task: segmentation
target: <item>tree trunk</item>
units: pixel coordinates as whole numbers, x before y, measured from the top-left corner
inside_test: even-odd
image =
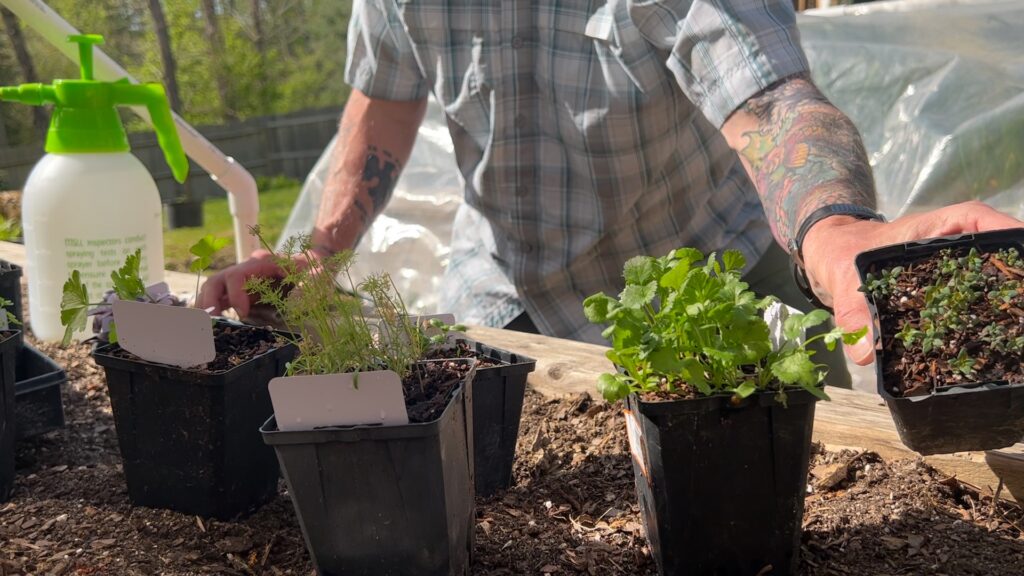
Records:
[[[16,16],[6,8],[0,8],[1,15],[22,74],[25,83],[32,83],[39,82],[31,56],[27,49],[26,43]],[[39,106],[32,106],[33,124],[37,134],[44,134],[48,126],[48,114],[46,108]]]
[[[181,101],[177,83],[176,66],[171,46],[169,31],[164,13],[160,0],[148,0],[148,3],[159,45],[163,67],[164,83],[171,109],[177,112],[181,112]]]
[[[237,120],[237,115],[231,95],[230,75],[225,60],[226,51],[216,12],[214,0],[202,0],[202,7],[205,18],[205,33],[209,46],[209,52],[218,93],[221,103],[221,115],[226,120]]]
[[[260,106],[262,115],[270,113],[267,95],[268,91],[266,68],[266,45],[263,27],[261,9],[261,0],[251,0],[251,10],[253,23],[254,43],[257,52],[258,58],[257,82]]]

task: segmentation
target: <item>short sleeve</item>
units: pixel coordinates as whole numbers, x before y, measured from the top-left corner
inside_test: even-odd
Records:
[[[749,99],[779,80],[808,70],[807,58],[801,49],[792,0],[627,0],[631,20],[648,42],[668,55],[666,64],[682,90],[716,127],[721,127],[729,115]]]
[[[429,87],[418,64],[412,45],[393,0],[354,0],[348,32],[348,54],[345,72],[345,82],[372,98],[400,101],[420,100],[428,96]]]

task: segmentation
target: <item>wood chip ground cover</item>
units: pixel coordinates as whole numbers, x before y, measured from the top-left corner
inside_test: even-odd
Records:
[[[44,344],[41,348],[68,369],[69,385],[65,392],[67,428],[18,445],[18,482],[11,502],[0,504],[0,574],[137,575],[308,575],[314,573],[284,487],[278,497],[252,516],[237,522],[224,522],[129,506],[103,373],[91,362],[84,346],[63,351]],[[633,479],[621,413],[586,397],[554,401],[528,391],[517,455],[514,488],[503,495],[478,503],[474,575],[540,574],[647,575],[656,573],[647,548],[633,488]],[[809,576],[921,574],[1019,576],[1024,565],[1024,519],[1019,508],[1005,504],[993,509],[992,498],[942,476],[919,461],[884,462],[872,453],[818,453],[813,464],[804,522],[802,573]]]

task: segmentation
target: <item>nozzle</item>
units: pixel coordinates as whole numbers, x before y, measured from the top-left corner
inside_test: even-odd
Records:
[[[81,75],[81,80],[94,80],[93,51],[93,46],[99,44],[103,44],[104,40],[102,35],[94,34],[81,34],[68,36],[68,42],[78,43]]]
[[[4,100],[32,105],[39,105],[56,102],[56,94],[53,86],[36,83],[10,87],[0,87],[0,100]]]

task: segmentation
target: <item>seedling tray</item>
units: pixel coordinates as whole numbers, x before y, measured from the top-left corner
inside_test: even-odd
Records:
[[[500,491],[506,490],[510,485],[528,373],[535,371],[536,360],[522,355],[489,346],[471,339],[459,339],[456,344],[464,344],[480,358],[501,362],[500,366],[478,367],[473,382],[473,431],[475,487],[477,497],[489,497]]]
[[[876,358],[877,389],[888,407],[902,441],[907,447],[923,455],[954,452],[998,449],[1014,444],[1024,438],[1024,383],[1011,384],[1006,381],[992,381],[938,388],[929,395],[906,398],[892,395],[884,380],[883,371],[886,353],[882,348],[882,337],[876,302],[867,294],[868,305],[874,320],[874,339]],[[887,246],[859,254],[855,261],[863,284],[868,273],[926,258],[945,248],[975,247],[984,252],[1014,247],[1024,254],[1024,229],[1016,229],[942,237]]]
[[[319,575],[455,576],[468,574],[471,558],[475,513],[473,493],[473,462],[471,458],[472,387],[461,383],[440,417],[431,422],[391,426],[330,427],[308,431],[280,431],[273,416],[260,428],[265,442],[275,448],[306,544]]]
[[[106,376],[130,500],[134,505],[169,509],[192,515],[229,519],[250,512],[276,494],[279,472],[274,452],[262,443],[257,429],[273,412],[267,385],[272,378],[282,375],[297,349],[288,342],[225,372],[204,374],[175,367],[111,355],[116,345],[103,345],[92,352],[93,359],[106,370]]]
[[[16,403],[15,415],[17,440],[41,435],[62,428],[65,422],[62,400],[62,387],[67,381],[65,373],[52,359],[30,345],[25,345],[17,354],[15,393]]]
[[[22,292],[21,279],[23,274],[23,270],[20,266],[4,260],[0,260],[0,297],[13,303],[9,310],[20,323],[24,324],[22,302]],[[19,346],[23,345],[24,335],[20,330],[17,337]]]
[[[15,471],[14,452],[15,430],[15,396],[14,392],[16,352],[20,336],[20,331],[16,334],[11,331],[0,333],[0,382],[0,502],[6,501],[13,487]]]

